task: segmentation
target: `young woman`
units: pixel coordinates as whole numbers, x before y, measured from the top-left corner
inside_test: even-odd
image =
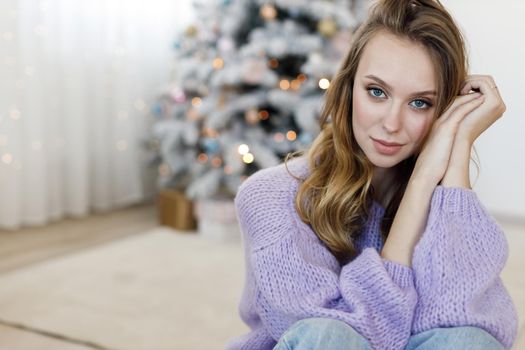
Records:
[[[505,107],[492,76],[467,74],[467,61],[462,36],[450,15],[437,0],[382,0],[375,4],[366,23],[359,29],[342,67],[331,83],[321,121],[322,131],[306,154],[275,167],[258,171],[243,183],[235,199],[239,221],[244,235],[246,266],[246,282],[240,306],[240,315],[252,331],[229,342],[228,349],[510,349],[517,334],[517,315],[512,302],[499,277],[507,257],[507,243],[503,232],[478,199],[469,182],[470,151],[474,141],[504,113]]]

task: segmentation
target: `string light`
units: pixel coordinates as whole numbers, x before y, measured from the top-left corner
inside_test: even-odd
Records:
[[[253,154],[249,153],[247,153],[242,157],[243,161],[244,162],[248,164],[252,163],[254,161],[254,157]]]
[[[259,120],[259,115],[257,109],[253,108],[249,108],[245,113],[245,117],[246,121],[250,124],[256,124]]]
[[[12,163],[13,159],[12,155],[10,153],[6,153],[2,155],[2,158],[1,158],[4,163],[9,165],[10,164]]]
[[[319,86],[320,88],[325,90],[326,88],[327,90],[330,84],[329,80],[325,78],[323,78],[319,80]]]
[[[290,82],[288,80],[284,79],[282,79],[279,84],[280,88],[283,90],[288,90],[290,87]]]
[[[224,60],[222,58],[218,57],[214,59],[212,64],[214,69],[218,70],[224,67]]]
[[[245,144],[240,144],[242,145],[239,145],[238,149],[238,153],[242,155],[244,155],[248,153],[249,151],[249,146]]]
[[[269,60],[268,64],[270,68],[275,69],[279,66],[279,61],[275,58],[273,58]]]
[[[262,120],[267,120],[269,117],[269,112],[265,110],[261,110],[260,112],[259,110],[259,118]]]
[[[277,11],[275,7],[271,4],[264,4],[260,9],[260,16],[266,20],[274,20],[277,15]]]
[[[208,156],[204,153],[200,153],[198,156],[198,162],[203,164],[207,162],[208,160]]]
[[[213,157],[211,163],[213,167],[217,168],[221,166],[222,164],[222,159],[218,157]]]
[[[297,136],[296,132],[292,130],[291,130],[287,132],[286,137],[289,141],[293,141],[296,140]]]
[[[291,86],[290,84],[292,90],[298,90],[300,88],[301,84],[301,82],[299,80],[295,79],[293,81],[292,79]]]
[[[194,107],[196,107],[200,106],[202,102],[201,98],[197,97],[193,97],[195,98],[192,98],[191,102]]]
[[[231,175],[233,172],[233,168],[229,165],[225,165],[223,169],[224,173],[228,175]]]

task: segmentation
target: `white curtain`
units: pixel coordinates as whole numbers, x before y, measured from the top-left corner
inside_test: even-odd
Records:
[[[177,25],[175,1],[157,0],[144,1],[140,0],[0,0],[0,229],[15,229],[25,225],[39,225],[68,216],[83,216],[93,211],[104,211],[142,201],[148,192],[148,176],[141,141],[147,136],[150,122],[149,103],[154,99],[158,87],[167,81],[172,68],[170,56]]]

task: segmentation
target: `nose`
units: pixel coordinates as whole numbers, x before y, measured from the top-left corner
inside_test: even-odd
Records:
[[[387,132],[392,133],[399,131],[402,125],[402,112],[400,104],[392,103],[386,114],[382,121],[383,127]]]

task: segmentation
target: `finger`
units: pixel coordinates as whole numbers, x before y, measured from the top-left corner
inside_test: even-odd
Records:
[[[464,117],[470,113],[484,102],[485,98],[483,95],[478,98],[473,99],[457,107],[448,119],[447,122],[448,123],[455,127],[462,121]]]
[[[469,102],[482,96],[482,94],[478,92],[477,92],[469,94],[457,96],[453,102],[445,111],[439,119],[444,120],[448,119],[448,118],[459,106]]]
[[[478,91],[485,95],[495,93],[497,89],[494,88],[496,85],[491,77],[480,77],[482,78],[468,79],[466,80],[460,92],[460,95],[468,94],[471,90]]]

